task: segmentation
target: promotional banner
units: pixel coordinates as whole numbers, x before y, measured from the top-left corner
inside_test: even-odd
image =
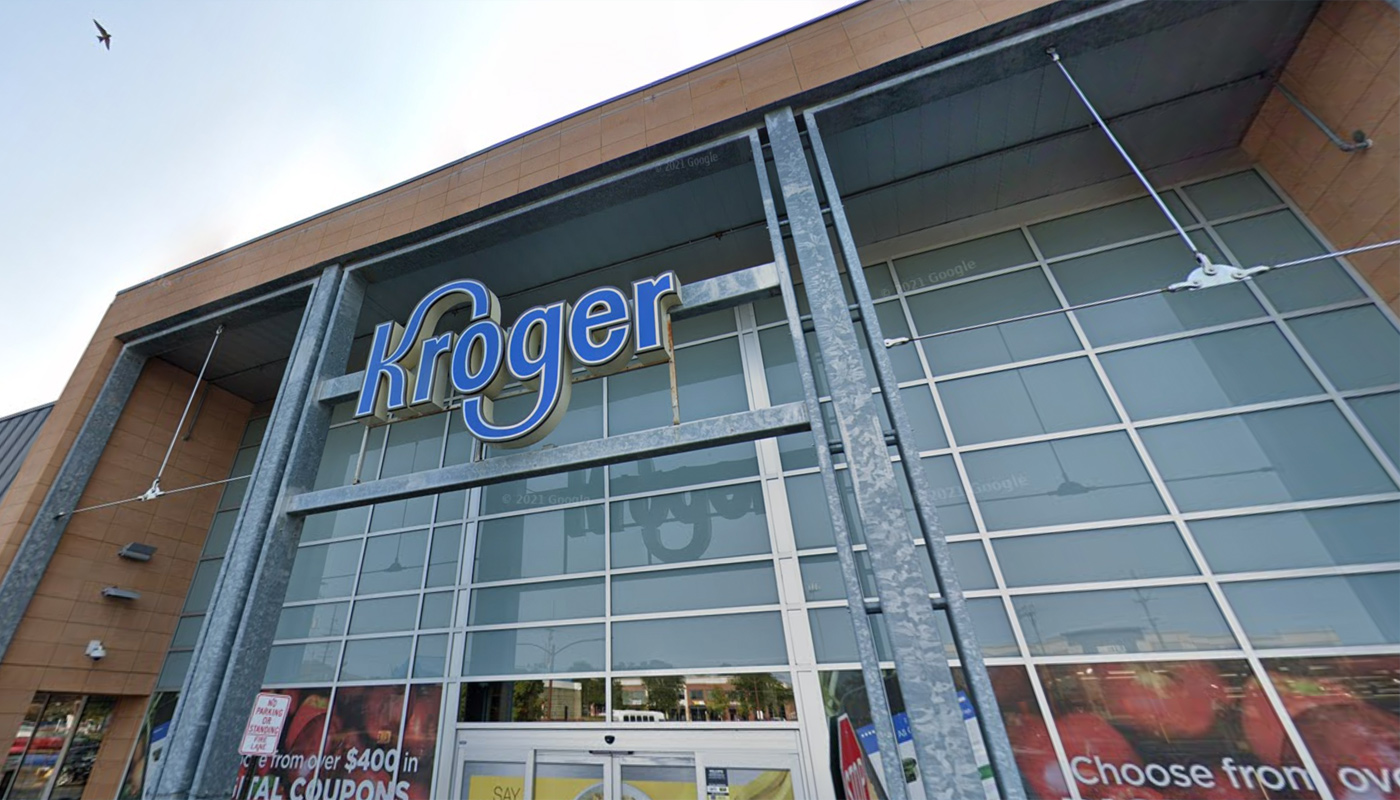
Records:
[[[1047,665],[1039,668],[1071,774],[1084,800],[1307,800],[1318,797],[1317,775],[1310,772],[1288,736],[1260,679],[1244,660]],[[1400,796],[1400,719],[1395,688],[1400,672],[1400,657],[1292,659],[1269,662],[1268,677],[1337,800],[1397,800]],[[1067,789],[1060,771],[1047,768],[1026,776],[1041,797],[1064,797]],[[1046,758],[1053,758],[1042,722],[1027,719],[1011,733],[1022,747],[1037,741]]]
[[[344,686],[336,690],[333,704],[329,688],[278,690],[291,697],[289,717],[272,756],[244,756],[233,796],[235,800],[430,800],[441,688],[435,685],[403,686]]]

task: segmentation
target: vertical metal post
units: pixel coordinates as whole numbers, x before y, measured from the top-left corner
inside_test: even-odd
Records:
[[[913,427],[899,395],[898,381],[886,348],[880,345],[884,338],[832,170],[814,117],[810,112],[804,115],[811,145],[847,268],[848,276],[857,299],[882,396],[896,433],[896,444],[910,486],[940,595],[944,599],[954,642],[989,755],[998,790],[1003,800],[1025,800],[1024,789],[958,577],[915,443]]]
[[[225,692],[226,672],[258,655],[237,649],[237,640],[243,638],[243,620],[256,578],[295,439],[307,402],[316,405],[313,390],[324,338],[337,300],[341,273],[339,266],[328,267],[314,284],[282,382],[230,543],[170,726],[170,748],[145,786],[145,797],[163,800],[223,800],[230,792],[237,763],[236,746],[221,751],[207,746],[207,736],[225,730],[229,721],[216,715],[231,700]],[[227,778],[220,784],[195,786],[196,775],[211,761],[220,763]],[[240,732],[253,699],[252,693],[244,699],[239,727]],[[260,679],[266,656],[265,649],[258,667]]]
[[[914,742],[920,773],[929,798],[977,800],[985,796],[959,705],[950,667],[937,632],[936,621],[905,518],[901,495],[859,352],[859,346],[801,139],[790,107],[768,113],[766,123],[788,215],[790,229],[832,395],[834,408],[850,471],[857,510],[863,524]]]
[[[793,344],[795,364],[801,381],[823,486],[833,527],[838,560],[846,593],[865,689],[880,752],[898,754],[897,740],[869,617],[865,610],[864,595],[837,484],[814,378],[779,223],[766,169],[766,160],[756,131],[749,134],[775,262],[778,269],[785,311]],[[901,759],[890,757],[881,759],[888,800],[904,800],[908,795]]]
[[[305,517],[285,515],[284,509],[290,498],[313,487],[329,428],[332,406],[317,399],[316,389],[322,381],[343,374],[364,298],[365,284],[360,274],[327,271],[326,285],[335,303],[316,340],[322,346],[310,372],[309,390],[293,410],[300,413],[281,479],[272,489],[276,497],[261,550],[233,646],[233,656],[225,672],[189,797],[195,800],[224,800],[236,777],[238,744],[264,675],[271,644],[283,604]]]
[[[146,357],[127,345],[120,352],[86,418],[0,584],[0,660],[4,656],[22,618],[35,593],[71,517],[68,513],[76,507],[146,362]]]

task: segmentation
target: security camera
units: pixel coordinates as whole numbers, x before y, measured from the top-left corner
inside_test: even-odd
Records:
[[[103,659],[107,653],[101,640],[91,640],[88,644],[85,652],[87,656],[95,662]]]

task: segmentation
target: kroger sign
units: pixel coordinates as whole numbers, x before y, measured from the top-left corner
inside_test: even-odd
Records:
[[[500,325],[500,300],[477,279],[449,281],[421,298],[404,325],[391,321],[376,326],[355,415],[371,425],[387,422],[391,413],[402,419],[445,408],[450,387],[465,396],[460,409],[468,432],[484,442],[503,447],[522,447],[545,437],[565,414],[569,402],[575,362],[597,376],[619,371],[635,357],[642,363],[661,363],[671,357],[671,344],[665,328],[670,309],[680,302],[680,284],[673,271],[633,282],[630,299],[620,288],[608,286],[587,291],[573,304],[561,301],[524,310],[508,330]],[[534,408],[520,420],[496,421],[493,401],[512,378],[537,392]],[[470,305],[469,323],[462,331],[437,334],[437,324],[446,313],[462,305]]]

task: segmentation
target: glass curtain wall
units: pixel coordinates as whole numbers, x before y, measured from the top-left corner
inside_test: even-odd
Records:
[[[1327,715],[1348,714],[1376,731],[1395,730],[1400,665],[1400,571],[1397,408],[1400,404],[1400,341],[1393,321],[1341,263],[1323,262],[1204,292],[1164,295],[941,337],[889,350],[923,461],[1032,797],[1171,796],[1182,792],[1154,782],[1177,764],[1197,792],[1228,786],[1244,797],[1307,797],[1318,773],[1342,791],[1368,768]],[[399,781],[409,797],[430,797],[439,724],[617,723],[668,725],[802,725],[819,751],[829,716],[863,705],[849,616],[810,436],[797,435],[308,517],[266,673],[266,686],[294,699],[281,750],[304,758],[244,769],[240,797],[312,779]],[[1146,198],[1051,219],[865,266],[886,336],[926,334],[1131,293],[1181,280],[1192,259]],[[692,420],[801,399],[782,303],[771,299],[675,324],[680,419]],[[1256,172],[1174,187],[1166,195],[1200,246],[1217,259],[1264,264],[1324,252],[1309,229]],[[317,480],[318,489],[486,459],[451,412],[368,429],[337,408]],[[672,424],[668,370],[655,366],[576,383],[567,417],[536,450]],[[406,753],[395,765],[325,760],[352,750]],[[1278,714],[1288,714],[1307,751],[1298,753]],[[505,398],[497,412],[509,419],[528,398]],[[860,561],[867,563],[860,522],[849,513]],[[839,454],[837,482],[850,485]],[[906,497],[912,536],[921,536]]]
[[[1319,773],[1308,771],[1276,715],[1286,712],[1334,796],[1360,796],[1400,764],[1400,508],[1396,464],[1400,446],[1400,341],[1393,318],[1339,262],[1325,261],[1202,292],[1162,295],[924,340],[889,350],[958,571],[1032,797],[1312,797]],[[1143,197],[864,266],[886,337],[925,335],[1142,291],[1182,280],[1193,260],[1150,199]],[[1270,264],[1327,252],[1307,224],[1253,171],[1177,187],[1164,195],[1199,247],[1219,263]],[[828,523],[812,512],[821,489],[809,456],[795,439],[783,461],[817,653],[829,710],[860,683]],[[757,308],[770,394],[796,383],[787,329]]]

